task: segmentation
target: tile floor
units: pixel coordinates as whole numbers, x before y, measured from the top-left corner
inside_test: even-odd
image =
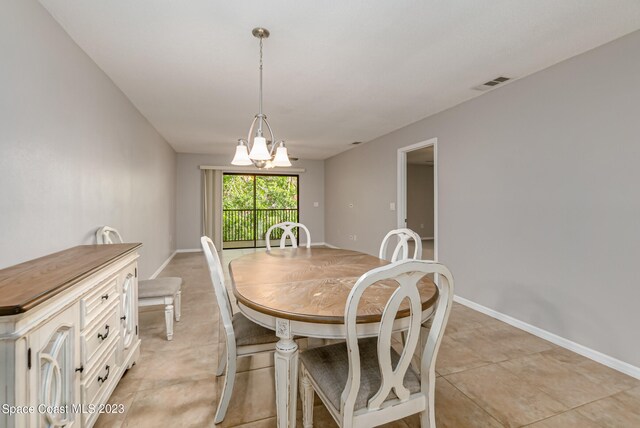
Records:
[[[538,428],[640,427],[640,381],[627,376],[461,305],[455,303],[437,361],[436,402],[437,427],[511,427],[528,426]],[[203,255],[199,253],[176,254],[161,276],[180,276],[184,279],[182,321],[175,324],[174,341],[165,341],[164,311],[146,307],[140,314],[142,350],[138,364],[126,373],[109,402],[125,404],[127,411],[121,415],[102,415],[96,427],[211,427],[223,379],[215,377],[219,347],[218,314]],[[275,398],[272,356],[240,359],[234,394],[223,427],[266,428],[275,426]],[[318,400],[314,412],[314,427],[335,427],[334,421]],[[419,419],[415,416],[384,426],[398,428],[419,427]],[[223,255],[225,269],[231,259],[252,250],[226,250]]]

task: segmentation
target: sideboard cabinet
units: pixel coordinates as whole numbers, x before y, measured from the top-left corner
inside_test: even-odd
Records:
[[[137,251],[141,244],[116,244],[99,246],[89,245],[76,247],[5,269],[0,270],[0,428],[91,427],[101,413],[123,411],[114,403],[109,403],[109,398],[125,371],[135,363],[139,355],[137,292]]]

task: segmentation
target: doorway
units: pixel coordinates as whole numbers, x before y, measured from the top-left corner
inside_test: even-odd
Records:
[[[437,179],[438,175],[437,154],[437,140],[436,138],[402,148],[398,150],[398,213],[397,228],[408,228],[416,232],[421,237],[422,249],[422,258],[429,260],[438,260],[438,214]]]
[[[265,234],[272,225],[283,222],[299,222],[299,206],[298,202],[299,188],[299,175],[293,175],[253,174],[243,173],[224,173],[222,199],[223,208],[222,223],[223,249],[242,248],[261,248],[266,246]],[[272,235],[272,239],[279,239],[281,231],[275,230]],[[297,240],[297,232],[293,232]]]

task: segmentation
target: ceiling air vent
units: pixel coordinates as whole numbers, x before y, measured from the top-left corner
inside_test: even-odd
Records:
[[[475,87],[471,88],[479,91],[485,91],[511,80],[511,78],[500,76]]]

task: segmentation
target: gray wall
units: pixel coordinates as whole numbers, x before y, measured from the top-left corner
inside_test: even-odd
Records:
[[[422,237],[434,237],[434,170],[433,166],[427,165],[407,164],[407,178],[406,182],[407,188],[407,227],[415,231]]]
[[[391,133],[325,161],[326,242],[375,254],[385,232],[396,226],[396,213],[389,210],[389,202],[396,200],[396,149],[438,137],[440,260],[451,268],[456,280],[456,294],[629,363],[640,367],[640,342],[638,338],[640,290],[638,262],[640,252],[640,31],[625,37]],[[358,241],[348,241],[349,233],[357,233]]]
[[[127,241],[144,242],[139,272],[143,278],[152,274],[174,249],[175,213],[176,153],[114,84],[70,38],[41,5],[34,1],[2,1],[0,5],[0,258],[0,268],[80,244],[95,243],[94,232],[98,226],[108,224],[119,229]]]
[[[199,249],[202,232],[201,197],[201,186],[202,182],[200,165],[219,166],[230,165],[234,150],[234,144],[230,143],[228,156],[197,154],[178,154],[177,197],[177,223],[178,249]],[[307,169],[305,173],[299,173],[299,180],[300,192],[299,199],[300,221],[309,228],[313,243],[324,242],[324,161],[312,160],[301,160],[294,162],[294,167]],[[320,207],[314,207],[313,202],[318,202]]]

